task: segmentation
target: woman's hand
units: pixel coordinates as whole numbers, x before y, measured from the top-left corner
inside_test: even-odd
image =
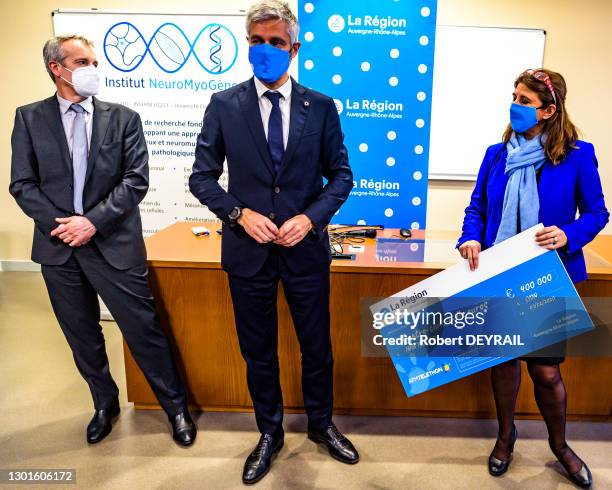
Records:
[[[459,248],[459,252],[463,258],[468,260],[470,268],[473,272],[478,267],[479,261],[479,254],[481,250],[481,246],[480,242],[473,240],[468,240],[462,244]]]
[[[564,231],[556,226],[543,227],[544,228],[536,233],[536,243],[540,246],[545,247],[550,250],[558,249],[563,247],[567,244],[568,240],[566,235]]]

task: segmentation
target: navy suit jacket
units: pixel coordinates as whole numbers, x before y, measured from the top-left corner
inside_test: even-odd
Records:
[[[93,127],[83,197],[84,215],[98,228],[93,240],[106,260],[114,267],[123,270],[145,262],[146,254],[138,205],[148,191],[148,154],[139,114],[121,105],[104,102],[94,98]],[[10,191],[20,207],[35,223],[31,260],[46,265],[60,265],[65,263],[71,255],[73,249],[56,237],[51,237],[50,232],[58,226],[54,218],[73,216],[73,168],[56,96],[17,108],[12,136],[12,158]]]
[[[222,265],[228,273],[242,277],[252,277],[262,268],[272,247],[278,247],[289,269],[297,275],[327,268],[331,260],[326,226],[348,196],[353,186],[353,178],[335,104],[331,98],[306,88],[292,80],[292,88],[288,142],[279,172],[275,174],[267,145],[253,78],[227,90],[213,95],[204,116],[202,129],[197,141],[193,171],[188,182],[191,192],[223,222]],[[293,247],[284,247],[271,244],[259,244],[239,225],[229,227],[228,216],[233,207],[247,207],[268,217],[279,227],[290,218],[303,213],[314,223],[314,231]],[[227,158],[229,183],[227,192],[217,183]]]
[[[547,160],[543,166],[538,185],[539,203],[539,220],[546,226],[556,225],[564,231],[568,239],[568,244],[565,250],[560,250],[559,254],[573,282],[579,282],[587,278],[586,269],[582,247],[591,241],[605,226],[608,221],[609,213],[606,208],[599,175],[597,169],[598,164],[592,144],[580,140],[576,142],[577,148],[571,149],[564,160],[556,165]],[[466,209],[462,235],[457,246],[468,240],[475,240],[481,243],[483,249],[491,247],[494,243],[501,220],[505,190],[508,179],[504,171],[507,157],[507,150],[504,142],[488,147],[480,169],[470,204]],[[578,210],[579,217],[575,218]]]

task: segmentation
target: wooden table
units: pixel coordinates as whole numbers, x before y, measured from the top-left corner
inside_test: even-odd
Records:
[[[334,261],[331,270],[331,320],[334,357],[334,404],[336,413],[371,415],[408,415],[470,417],[494,417],[495,412],[488,370],[408,399],[389,359],[385,357],[363,357],[361,353],[360,316],[363,298],[382,298],[397,292],[455,263],[460,258],[453,247],[458,233],[441,231],[414,231],[414,239],[424,239],[425,255],[422,262],[386,262],[377,259],[375,239],[365,239],[366,250],[353,261]],[[245,366],[239,351],[226,273],[220,267],[220,237],[215,231],[219,225],[208,223],[177,223],[146,239],[150,271],[150,281],[162,323],[171,339],[192,406],[213,411],[250,411],[252,407],[246,384]],[[569,358],[561,367],[568,390],[568,416],[573,419],[610,420],[612,416],[612,359]],[[282,289],[279,293],[279,349],[281,381],[287,412],[302,411],[299,349]],[[590,278],[578,288],[583,295],[612,297],[612,236],[600,236],[585,250]],[[155,398],[125,346],[125,358],[128,398],[138,409],[159,408]],[[517,404],[517,415],[527,418],[538,417],[530,379],[525,370]],[[211,236],[194,237],[190,229],[200,225],[208,226]],[[378,237],[397,237],[397,230],[384,230]]]

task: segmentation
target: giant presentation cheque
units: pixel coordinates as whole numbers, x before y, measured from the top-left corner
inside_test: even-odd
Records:
[[[593,324],[556,251],[550,251],[535,244],[535,234],[543,226],[539,224],[481,253],[479,266],[476,271],[470,271],[467,261],[463,261],[400,292],[371,306],[374,344],[386,347],[407,395],[412,396],[470,375],[519,356],[525,356],[550,346],[555,351],[563,351],[564,340],[594,329]]]

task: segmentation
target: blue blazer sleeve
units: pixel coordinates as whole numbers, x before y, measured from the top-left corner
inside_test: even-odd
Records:
[[[595,238],[598,233],[606,226],[609,218],[609,213],[606,207],[600,179],[597,168],[598,164],[592,144],[580,142],[581,150],[584,155],[578,163],[578,168],[576,178],[576,201],[579,213],[579,217],[571,223],[561,226],[568,239],[568,245],[567,253],[571,254],[579,250]]]
[[[482,163],[479,170],[475,186],[471,196],[470,203],[465,210],[465,215],[462,230],[462,234],[457,243],[456,248],[465,242],[471,240],[477,241],[483,245],[485,238],[485,226],[487,214],[487,197],[486,190],[489,172],[492,163],[496,154],[499,150],[499,145],[493,145],[488,148],[486,152]]]
[[[353,187],[353,175],[348,160],[348,153],[343,141],[343,135],[338,114],[334,102],[330,98],[323,130],[321,160],[323,176],[327,179],[327,183],[320,194],[304,212],[314,225],[316,232],[320,234],[324,231],[333,216],[348,197]]]
[[[213,94],[205,112],[201,132],[198,136],[195,151],[195,160],[189,182],[190,191],[201,203],[205,205],[222,221],[227,221],[229,214],[234,207],[242,207],[241,202],[222,188],[218,181],[223,172],[223,165],[226,155],[224,142],[216,98]]]

